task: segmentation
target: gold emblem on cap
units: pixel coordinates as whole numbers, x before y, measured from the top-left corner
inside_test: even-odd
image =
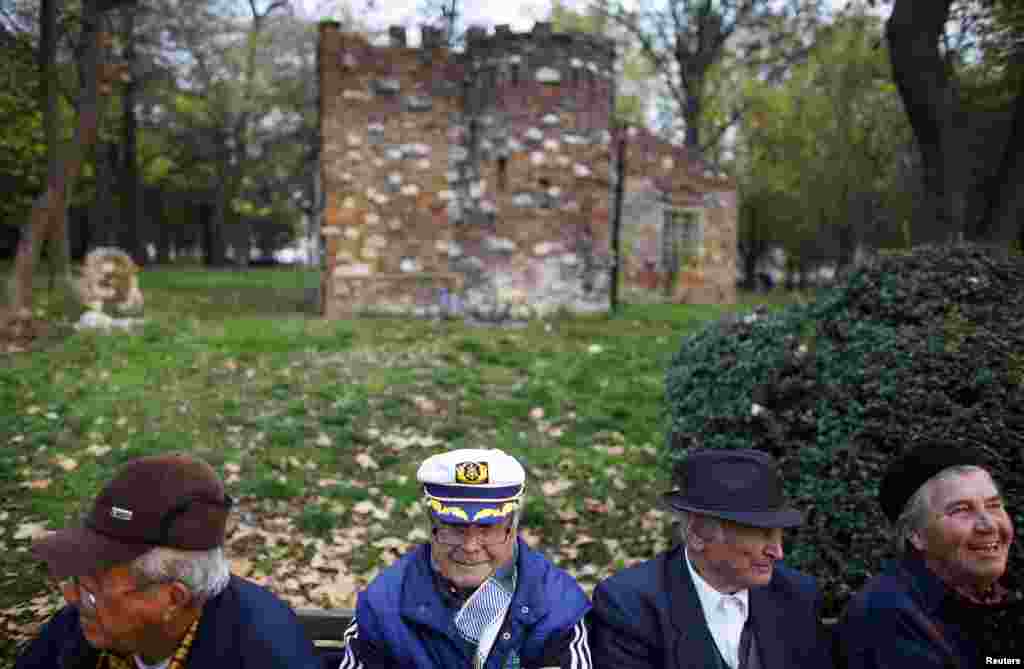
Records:
[[[489,481],[489,475],[488,464],[485,462],[463,462],[457,464],[455,468],[456,482],[464,484],[487,484]]]

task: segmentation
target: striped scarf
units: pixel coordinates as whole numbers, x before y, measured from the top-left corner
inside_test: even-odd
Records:
[[[513,597],[517,579],[517,549],[509,565],[498,570],[482,584],[466,601],[455,616],[454,625],[462,637],[476,649],[474,655],[474,669],[482,669],[504,620]],[[507,669],[518,667],[518,656],[514,651],[506,664]]]

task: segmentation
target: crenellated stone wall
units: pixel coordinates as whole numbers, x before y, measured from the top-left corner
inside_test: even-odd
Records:
[[[515,33],[500,25],[492,35],[477,27],[468,31],[466,51],[457,54],[441,47],[441,33],[425,28],[420,48],[407,47],[403,28],[391,28],[391,46],[374,48],[358,35],[341,32],[337,23],[321,24],[319,55],[322,152],[321,173],[325,204],[322,228],[326,255],[323,291],[325,316],[340,317],[366,312],[426,316],[448,310],[486,321],[532,318],[564,308],[578,313],[608,309],[613,82],[614,51],[607,42],[585,35],[552,33],[549,24],[538,23],[530,33]],[[730,187],[725,181],[694,172],[696,164],[674,162],[673,148],[657,140],[645,149],[630,144],[638,163],[655,170],[668,189],[686,187],[676,195],[691,202],[697,189]]]

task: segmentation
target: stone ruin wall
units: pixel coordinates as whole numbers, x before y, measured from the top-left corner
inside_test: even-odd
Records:
[[[659,194],[664,204],[670,207],[701,209],[704,219],[704,236],[701,255],[690,262],[685,270],[679,273],[671,292],[672,301],[679,303],[731,304],[736,302],[738,218],[738,201],[735,182],[714,169],[699,157],[692,155],[685,147],[671,145],[644,129],[632,129],[627,133],[626,175],[642,175]],[[623,281],[649,288],[653,285],[661,286],[661,277],[645,276],[656,262],[660,240],[659,231],[652,227],[639,234],[643,251],[638,253],[623,248]]]
[[[408,48],[402,28],[391,28],[391,47],[372,47],[360,36],[341,32],[337,23],[321,24],[319,60],[322,146],[321,173],[325,204],[322,232],[325,240],[324,313],[328,319],[368,312],[428,316],[449,308],[481,320],[525,319],[565,308],[578,313],[608,309],[611,112],[613,101],[613,51],[607,43],[584,35],[551,34],[549,24],[538,23],[531,33],[514,33],[500,25],[492,36],[481,29],[469,29],[465,53],[453,53],[440,46],[441,33],[425,28],[422,47]],[[640,155],[674,188],[679,181],[696,188],[693,175],[671,164],[669,146]]]

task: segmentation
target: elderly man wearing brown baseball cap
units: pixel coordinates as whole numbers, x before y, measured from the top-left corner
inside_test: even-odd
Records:
[[[207,463],[184,454],[165,454],[129,461],[98,495],[82,524],[60,530],[34,543],[33,554],[46,562],[53,577],[58,580],[68,605],[51,619],[18,660],[16,669],[84,669],[317,668],[320,664],[293,611],[284,602],[260,586],[230,574],[223,550],[227,520],[233,503],[214,470]]]

